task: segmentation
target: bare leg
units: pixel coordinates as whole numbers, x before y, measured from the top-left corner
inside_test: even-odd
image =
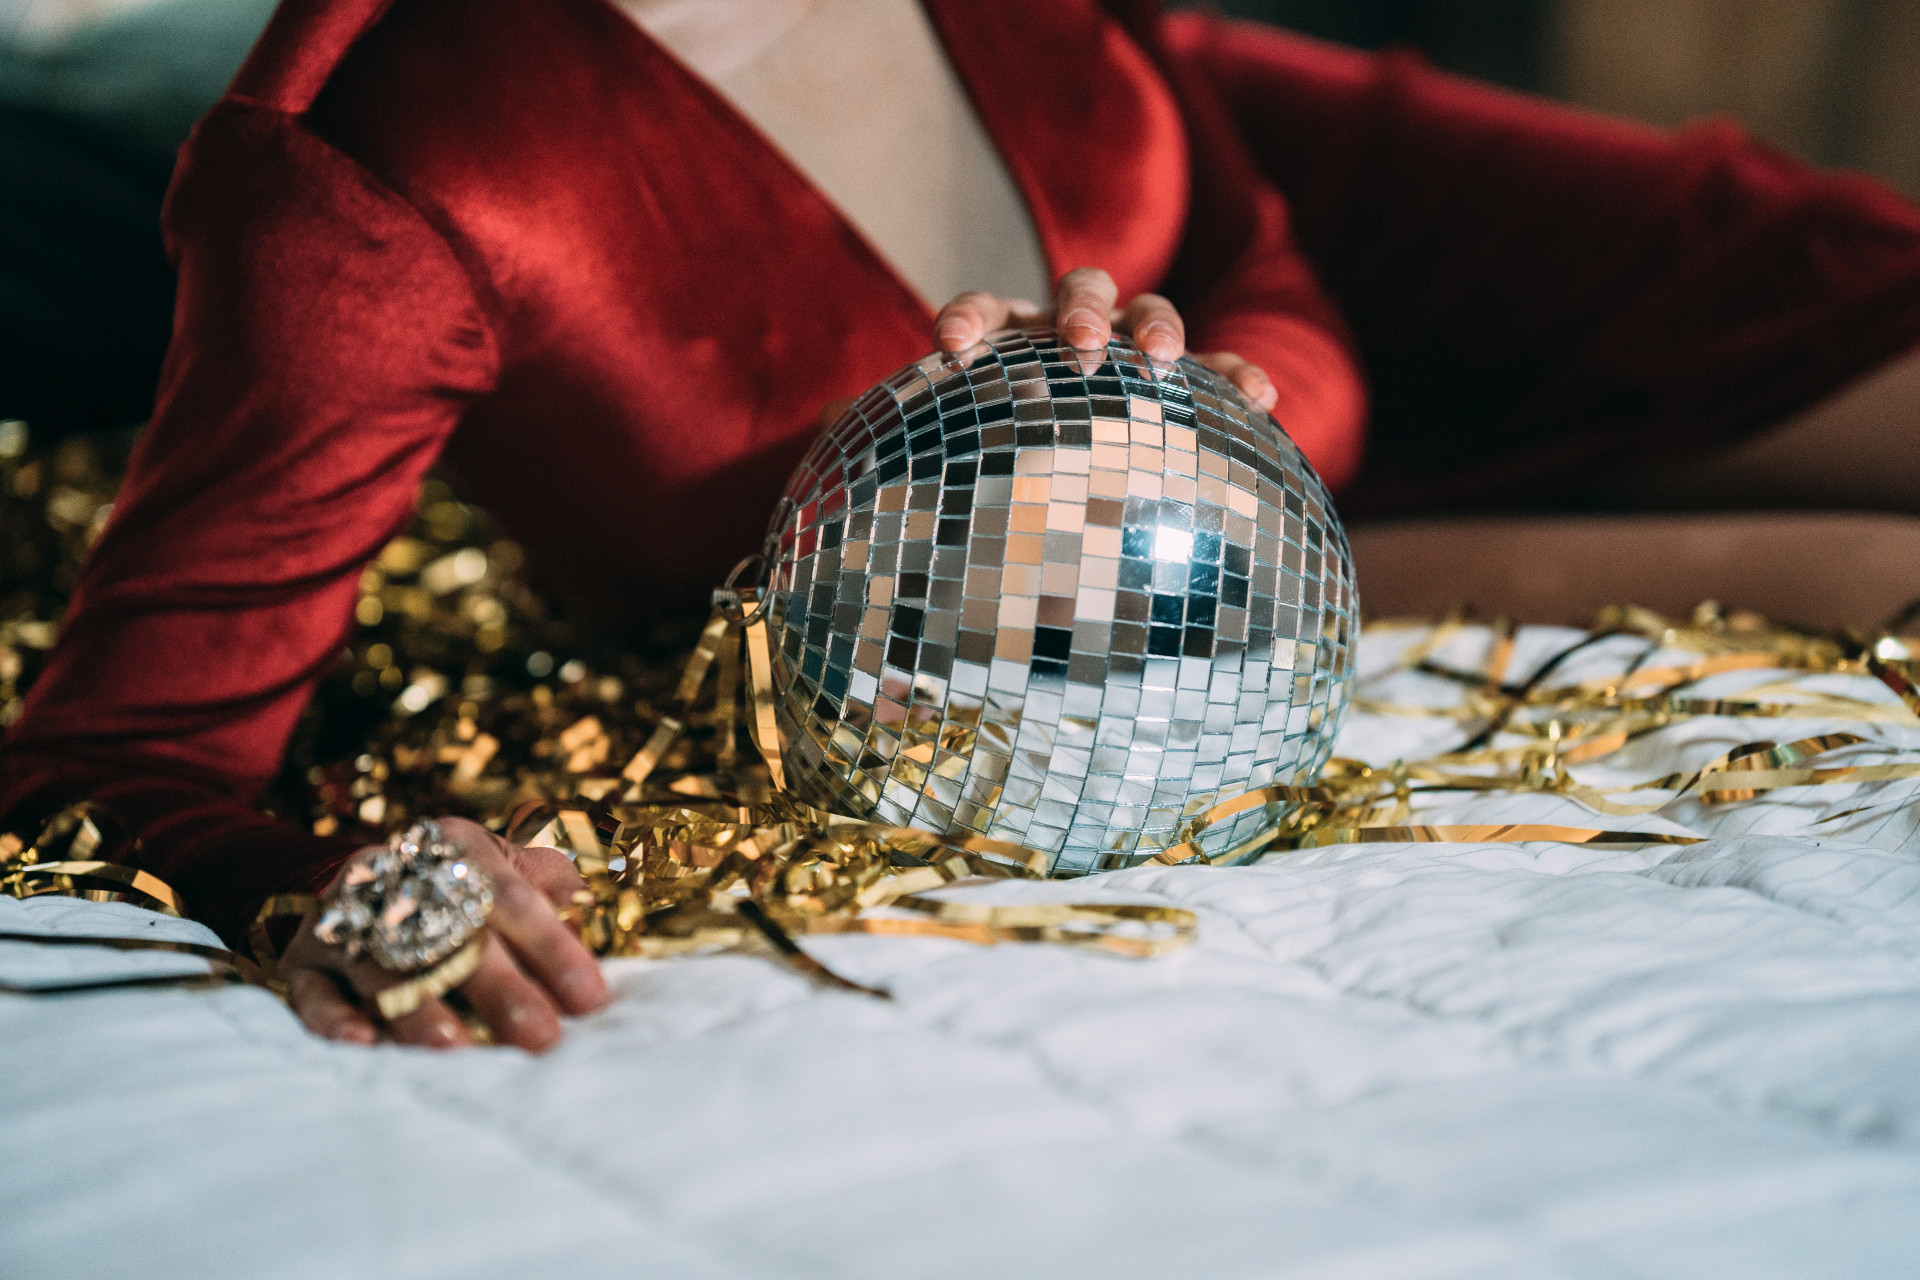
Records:
[[[1856,383],[1815,408],[1756,439],[1683,469],[1612,487],[1614,501],[1650,509],[1646,515],[1429,519],[1357,527],[1351,531],[1363,605],[1370,616],[1433,616],[1455,603],[1471,604],[1482,616],[1504,615],[1522,621],[1575,622],[1600,604],[1633,602],[1668,613],[1684,612],[1704,598],[1811,625],[1875,626],[1920,593],[1920,494],[1920,359],[1910,355]]]

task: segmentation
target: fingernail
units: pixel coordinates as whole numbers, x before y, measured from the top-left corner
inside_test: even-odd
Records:
[[[439,1046],[451,1045],[458,1039],[458,1035],[453,1024],[449,1021],[437,1021],[429,1031],[428,1036],[430,1043]]]
[[[937,340],[943,343],[964,343],[970,335],[972,327],[969,322],[956,318],[950,318],[941,322],[937,327],[936,334]]]
[[[1070,330],[1075,329],[1086,330],[1089,341],[1083,344],[1075,342],[1076,347],[1096,347],[1102,344],[1096,340],[1092,340],[1099,330],[1099,315],[1087,308],[1077,308],[1068,312],[1061,318],[1060,328],[1064,336]]]
[[[1137,335],[1149,353],[1156,358],[1170,360],[1177,358],[1180,352],[1178,338],[1172,326],[1163,321],[1154,321],[1144,325]]]
[[[339,1042],[360,1045],[371,1045],[375,1038],[372,1028],[360,1023],[343,1023],[333,1029],[331,1038]]]
[[[571,969],[562,974],[558,981],[559,993],[568,1004],[575,1007],[597,1007],[606,1001],[608,994],[603,977],[597,970]]]

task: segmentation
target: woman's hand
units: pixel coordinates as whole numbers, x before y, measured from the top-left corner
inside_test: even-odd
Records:
[[[479,969],[458,989],[497,1042],[535,1051],[548,1049],[562,1035],[558,1014],[585,1014],[605,1006],[610,995],[596,960],[557,914],[584,884],[569,860],[556,849],[516,847],[471,821],[449,818],[439,822],[445,838],[458,845],[467,861],[491,874],[495,898]],[[310,913],[280,960],[280,972],[294,1010],[309,1030],[326,1038],[358,1044],[373,1044],[379,1032],[369,1011],[378,992],[405,980],[366,959],[350,959],[315,935],[316,916]],[[439,1048],[471,1044],[465,1025],[443,1001],[434,998],[385,1027],[399,1043]]]
[[[1050,311],[1026,300],[1002,298],[978,291],[961,294],[942,308],[935,320],[935,342],[941,351],[960,351],[978,342],[988,333],[1002,328],[1051,323],[1070,345],[1083,351],[1104,349],[1115,327],[1131,336],[1136,345],[1156,360],[1174,361],[1185,352],[1184,322],[1169,300],[1155,294],[1139,294],[1123,308],[1117,308],[1117,286],[1105,270],[1078,267],[1062,276]],[[1263,410],[1271,410],[1278,399],[1276,388],[1262,369],[1229,352],[1197,354],[1197,360],[1229,379],[1251,403]]]

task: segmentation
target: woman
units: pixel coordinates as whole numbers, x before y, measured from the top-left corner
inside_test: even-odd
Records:
[[[1824,182],[1729,144],[1719,154],[1258,32],[1194,19],[1162,23],[1147,4],[986,0],[289,0],[184,153],[166,217],[182,285],[161,402],[48,668],[9,739],[0,810],[12,826],[83,795],[106,803],[140,833],[135,859],[180,889],[195,914],[236,938],[266,894],[325,884],[351,848],[284,829],[248,808],[344,631],[361,567],[406,520],[417,480],[437,459],[528,548],[551,588],[617,623],[689,606],[753,543],[821,411],[935,345],[958,351],[995,326],[1051,316],[1074,344],[1097,349],[1115,324],[1160,357],[1192,347],[1285,422],[1329,481],[1356,501],[1404,509],[1408,467],[1461,494],[1507,483],[1568,488],[1626,439],[1677,457],[1756,431],[1830,395],[1920,341],[1920,218],[1879,191],[1852,192],[1803,240],[1891,279],[1876,308],[1818,278],[1754,290],[1716,324],[1623,335],[1675,275],[1709,295],[1755,273],[1752,256],[1705,266],[1678,217],[1717,232],[1772,224],[1786,195]],[[551,910],[578,882],[563,857],[450,821],[446,830],[497,882],[493,938],[463,993],[500,1040],[538,1049],[607,996],[596,966]],[[324,943],[307,920],[283,962],[298,1014],[317,1033],[367,1043],[379,1030],[361,1004],[395,978]],[[466,1033],[444,1003],[430,1000],[385,1029],[408,1044],[457,1045]],[[1387,448],[1360,465],[1368,367]],[[1696,386],[1739,388],[1738,403],[1694,420]],[[1342,292],[1336,306],[1293,233],[1296,223]],[[1806,336],[1840,326],[1844,339],[1811,360]],[[1621,193],[1596,211],[1571,197],[1594,186]],[[1513,296],[1478,298],[1506,270]],[[1688,350],[1701,367],[1657,377]]]

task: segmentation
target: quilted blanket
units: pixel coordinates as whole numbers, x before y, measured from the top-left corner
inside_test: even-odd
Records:
[[[1158,902],[1199,913],[1198,944],[1152,961],[1053,947],[856,936],[810,938],[807,948],[846,976],[892,990],[891,1002],[825,989],[768,960],[738,955],[608,963],[618,999],[547,1054],[339,1047],[308,1037],[272,995],[249,987],[0,997],[0,1269],[6,1277],[232,1276],[1085,1277],[1913,1277],[1920,1266],[1920,781],[1781,788],[1735,806],[1685,798],[1647,815],[1603,818],[1559,795],[1454,796],[1414,822],[1537,822],[1698,835],[1695,845],[1359,844],[1274,855],[1253,867],[1147,867],[1063,883],[1004,883],[951,891],[989,900]],[[1575,772],[1599,788],[1704,764],[1737,744],[1852,728],[1867,739],[1832,756],[1841,765],[1893,760],[1920,747],[1920,726],[1865,677],[1815,676],[1794,685],[1886,707],[1867,723],[1843,723],[1824,702],[1803,719],[1693,718]],[[1371,710],[1350,718],[1339,751],[1378,763],[1430,754],[1460,739],[1460,725],[1438,714],[1458,688],[1393,665],[1412,633],[1370,634],[1361,652]],[[0,899],[0,931],[213,939],[196,925],[118,904]],[[93,975],[193,971],[191,956],[0,943],[0,980],[23,986]],[[1515,670],[1561,647],[1569,632],[1523,631]],[[1703,697],[1779,678],[1750,670],[1712,677]],[[1597,670],[1623,657],[1600,644],[1577,660]],[[1487,635],[1457,639],[1466,666]]]

